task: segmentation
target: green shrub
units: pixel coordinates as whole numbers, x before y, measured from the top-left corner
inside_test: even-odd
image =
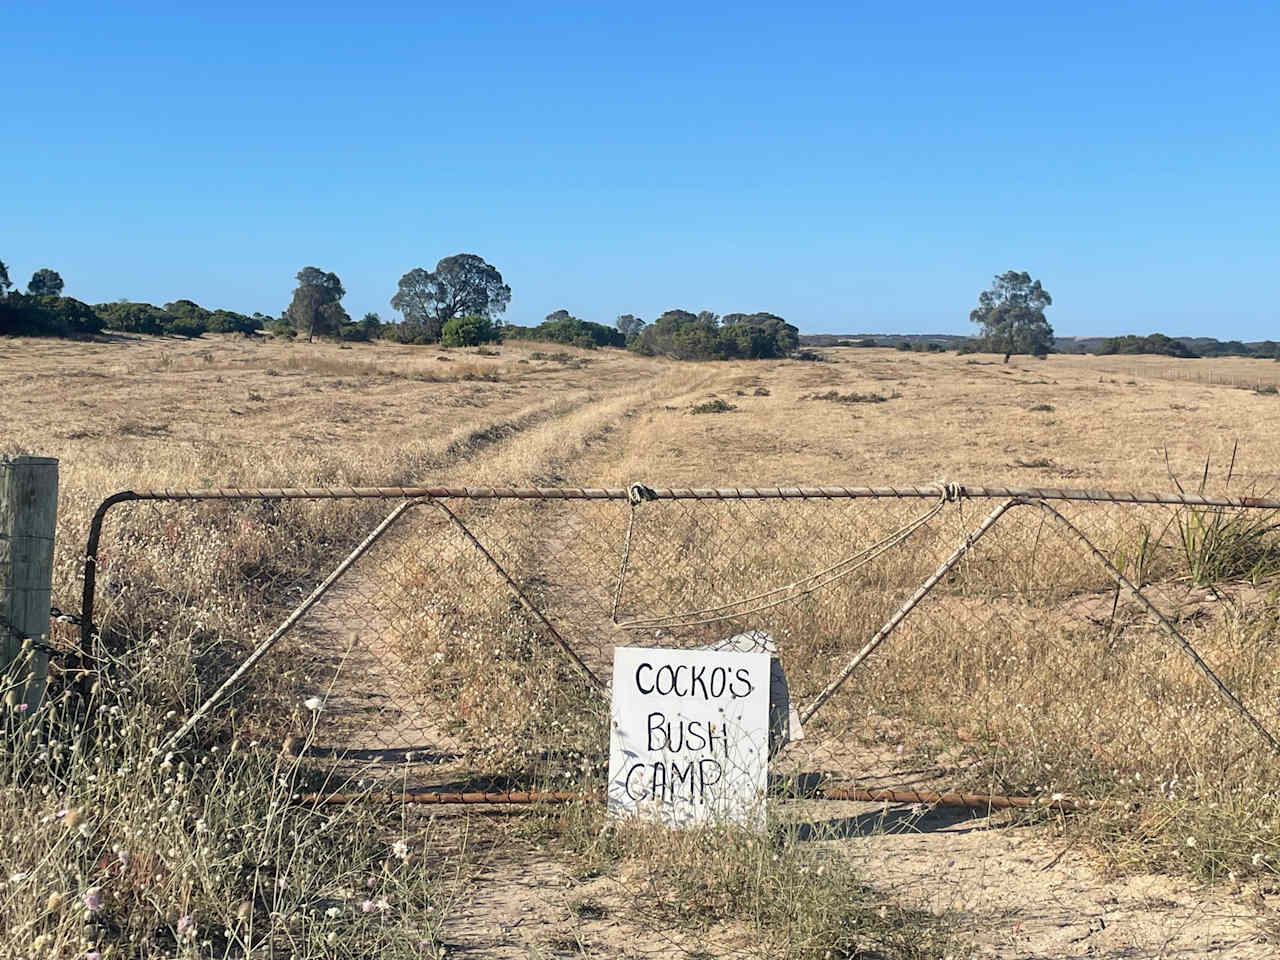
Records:
[[[164,305],[164,311],[173,318],[165,326],[164,333],[171,336],[197,337],[210,329],[209,323],[212,313],[189,299],[181,299]]]
[[[722,320],[708,310],[698,314],[676,308],[666,311],[627,343],[630,348],[644,355],[663,355],[682,360],[751,359],[789,356],[798,348],[798,329],[775,315],[766,313],[746,314],[727,314]]]
[[[427,325],[411,320],[406,320],[402,322],[389,322],[381,325],[378,334],[381,339],[403,344],[423,345],[438,342],[435,338],[431,337]]]
[[[351,322],[342,324],[341,337],[344,341],[370,342],[380,338],[385,328],[378,313],[370,311],[366,313],[359,322]]]
[[[82,336],[100,332],[103,326],[102,320],[91,306],[73,298],[57,296],[34,296],[12,293],[0,302],[0,335],[43,336]]]
[[[1227,511],[1220,507],[1192,506],[1178,515],[1177,531],[1190,580],[1197,585],[1211,586],[1225,581],[1242,580],[1255,584],[1280,573],[1280,514],[1274,511]],[[1205,495],[1210,469],[1210,461],[1206,458],[1196,494]],[[1233,449],[1223,488],[1228,487],[1233,477],[1239,443]],[[1170,469],[1170,476],[1180,493],[1185,493],[1182,484]]]
[[[286,318],[280,317],[270,319],[266,324],[266,330],[273,337],[285,339],[292,339],[296,337],[297,331],[293,324],[289,322]]]
[[[94,308],[107,329],[122,332],[153,335],[161,335],[173,317],[161,308],[149,303],[122,301],[118,302],[97,304]]]
[[[1097,355],[1138,354],[1146,354],[1161,355],[1182,358],[1195,358],[1199,355],[1190,349],[1180,340],[1158,333],[1145,336],[1130,335],[1105,339],[1097,351]]]
[[[601,347],[625,347],[627,343],[626,337],[618,330],[601,324],[583,320],[570,314],[565,310],[559,310],[548,315],[544,322],[534,327],[524,327],[509,325],[503,327],[503,335],[509,339],[544,341],[564,344],[586,349]]]
[[[260,326],[257,318],[227,310],[219,309],[209,314],[206,323],[206,328],[209,332],[226,333],[238,332],[246,335],[256,333]]]
[[[869,403],[881,403],[900,398],[901,394],[897,392],[889,394],[882,394],[874,392],[865,393],[853,392],[842,394],[835,390],[831,390],[825,393],[805,395],[800,399],[809,400],[819,400],[846,404]]]
[[[446,347],[478,346],[483,343],[493,342],[500,339],[498,330],[489,318],[478,316],[453,317],[445,323],[441,335],[441,344]]]
[[[184,299],[165,304],[163,308],[144,302],[121,301],[96,304],[93,308],[107,329],[130,333],[192,337],[197,337],[205,332],[254,334],[269,323],[269,319],[260,314],[251,316],[224,309],[210,311],[189,300]]]
[[[730,404],[720,399],[714,399],[693,406],[690,410],[690,414],[703,414],[728,412],[738,409],[735,405]]]
[[[189,338],[199,337],[208,329],[204,322],[197,318],[183,317],[174,317],[165,325],[163,333],[167,335]]]
[[[1201,508],[1193,507],[1186,510],[1180,517],[1178,531],[1190,578],[1197,585],[1210,585],[1233,580],[1244,580],[1255,584],[1280,572],[1280,526],[1274,513],[1229,511],[1216,507]]]

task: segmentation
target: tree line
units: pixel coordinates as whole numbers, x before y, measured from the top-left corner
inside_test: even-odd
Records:
[[[256,334],[262,331],[279,337],[333,338],[356,342],[384,339],[400,343],[472,346],[509,339],[537,340],[588,348],[629,348],[643,354],[694,360],[788,356],[798,347],[798,329],[773,313],[729,313],[722,317],[709,311],[667,310],[651,324],[632,314],[621,314],[612,326],[584,320],[561,308],[533,328],[502,323],[500,317],[510,303],[511,291],[496,268],[475,254],[461,253],[440,259],[433,270],[415,267],[402,276],[389,303],[402,319],[387,323],[374,311],[354,322],[341,303],[346,291],[338,274],[311,265],[299,270],[289,304],[276,316],[204,308],[188,298],[158,305],[126,300],[90,305],[63,295],[62,277],[49,267],[35,271],[24,293],[12,291],[7,267],[0,261],[0,334],[71,336],[95,334],[105,329],[129,333],[196,337],[206,332]]]
[[[1159,332],[1144,336],[1130,335],[1105,339],[1096,351],[1098,355],[1157,355],[1188,359],[1222,357],[1237,357],[1280,360],[1280,344],[1268,339],[1248,345],[1238,340],[1220,341],[1214,338],[1169,337]]]
[[[91,305],[63,295],[65,284],[58,271],[42,266],[31,275],[25,293],[15,290],[6,264],[0,260],[0,335],[81,336],[110,330],[128,333],[192,337],[208,332],[254,335],[264,331],[275,336],[369,341],[383,339],[406,344],[440,344],[447,347],[475,346],[507,339],[544,341],[586,348],[626,348],[642,354],[688,360],[776,358],[796,355],[800,345],[798,328],[771,312],[717,314],[711,311],[667,310],[650,323],[632,314],[621,314],[612,326],[581,319],[563,308],[552,312],[539,325],[528,327],[503,323],[500,318],[510,302],[511,290],[495,267],[476,254],[462,253],[442,258],[431,271],[419,266],[403,274],[389,303],[402,319],[387,323],[374,311],[355,322],[341,305],[346,290],[337,274],[311,265],[300,269],[289,304],[276,316],[206,308],[186,298],[160,305],[126,300]],[[1055,350],[1054,334],[1044,310],[1054,302],[1046,289],[1027,272],[1010,270],[996,276],[969,315],[981,334],[958,346],[961,353],[982,352],[1044,356]],[[1280,347],[1271,340],[1252,345],[1209,338],[1173,338],[1158,334],[1107,338],[1096,351],[1100,354],[1154,354],[1174,357],[1227,356],[1280,357]],[[939,344],[915,345],[902,341],[898,349],[946,349]],[[853,345],[875,346],[875,340],[858,340]]]
[[[650,323],[632,314],[621,314],[612,327],[579,318],[562,308],[532,328],[501,323],[500,317],[510,302],[511,290],[497,269],[476,254],[462,253],[442,258],[431,271],[419,266],[403,274],[389,304],[403,319],[387,323],[374,311],[354,322],[341,303],[346,291],[338,274],[310,265],[299,270],[289,304],[276,317],[203,307],[188,299],[157,305],[126,300],[90,305],[63,295],[64,281],[55,270],[40,267],[31,277],[25,294],[13,291],[7,267],[0,261],[0,334],[73,336],[97,333],[104,329],[132,333],[194,337],[206,332],[268,333],[286,337],[325,337],[359,341],[386,339],[401,343],[471,346],[507,339],[539,340],[583,347],[625,347],[642,354],[688,360],[775,358],[793,355],[799,346],[798,328],[769,312],[715,314],[711,311],[667,310]],[[1044,355],[1053,349],[1053,333],[1043,311],[1052,301],[1047,291],[1025,272],[1009,271],[996,277],[991,289],[982,293],[970,319],[984,328],[973,347],[999,352]]]
[[[123,332],[170,336],[195,337],[207,332],[255,333],[272,319],[258,312],[251,316],[224,309],[209,310],[188,299],[166,303],[162,306],[125,300],[90,305],[62,294],[66,283],[57,271],[44,267],[35,271],[24,293],[15,289],[6,264],[0,260],[0,334],[9,335],[76,337],[95,334],[107,329]]]
[[[104,324],[93,308],[77,300],[62,296],[64,281],[57,272],[49,268],[41,268],[35,271],[28,283],[26,294],[15,290],[6,264],[0,260],[0,334],[18,334],[44,336],[78,336],[99,332]]]

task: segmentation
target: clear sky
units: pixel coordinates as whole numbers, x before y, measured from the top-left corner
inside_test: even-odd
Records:
[[[41,265],[61,271],[69,294],[87,301],[193,299],[206,306],[279,314],[305,264],[340,274],[349,313],[395,315],[388,303],[403,272],[460,251],[479,254],[498,267],[514,292],[505,320],[532,324],[557,307],[607,324],[624,311],[651,319],[666,308],[778,312],[807,332],[969,332],[968,312],[996,272],[1028,269],[1056,299],[1047,314],[1060,336],[1144,332],[1280,340],[1280,3],[954,4],[464,4],[107,4],[70,1],[55,5],[9,4],[0,20],[0,256],[20,285]]]

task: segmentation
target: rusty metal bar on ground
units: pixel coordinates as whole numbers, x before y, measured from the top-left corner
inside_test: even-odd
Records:
[[[331,794],[305,794],[298,799],[299,803],[334,805],[356,803],[413,804],[432,805],[527,804],[561,804],[589,798],[593,794],[567,791],[479,792],[404,791],[400,792],[337,793]]]
[[[1225,703],[1253,728],[1274,754],[1280,755],[1280,745],[1272,735],[1248,709],[1225,685],[1199,655],[1194,648],[1146,597],[1085,535],[1060,513],[1046,502],[1036,502],[1032,504],[1048,514],[1094,556],[1116,583],[1128,591],[1145,609],[1166,636],[1173,640],[1179,650],[1199,673],[1206,679]]]
[[[925,805],[931,807],[963,807],[973,809],[1028,809],[1070,812],[1094,808],[1103,805],[1101,801],[1032,797],[889,789],[841,788],[819,791],[815,798],[821,800]],[[356,803],[424,805],[503,805],[563,804],[585,800],[603,801],[604,793],[563,791],[481,792],[404,791],[320,794],[304,794],[298,802],[308,804],[338,805]]]
[[[854,656],[840,672],[802,713],[800,719],[802,724],[808,723],[815,713],[839,688],[858,667],[893,631],[929,592],[1011,507],[1018,505],[1021,501],[1011,498],[997,505],[982,522],[920,586]]]
[[[942,806],[952,806],[976,809],[1027,809],[1065,811],[1077,811],[1101,806],[1103,802],[1097,801],[1018,796],[994,795],[888,789],[844,788],[840,789],[819,791],[818,799],[902,804],[920,804],[931,807]]]
[[[419,499],[400,504],[345,558],[334,569],[267,639],[263,641],[245,660],[193,713],[188,719],[170,738],[163,749],[172,750],[194,727],[240,678],[244,676],[274,645],[292,629],[311,607],[315,605],[341,576],[369,549],[410,509],[427,501]]]

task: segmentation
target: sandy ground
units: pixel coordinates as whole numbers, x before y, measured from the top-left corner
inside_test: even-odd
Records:
[[[967,819],[940,812],[914,822],[908,832],[854,836],[843,844],[890,896],[937,911],[948,911],[958,932],[972,939],[978,955],[1006,960],[1059,957],[1128,958],[1180,958],[1203,957],[1261,958],[1277,956],[1280,942],[1269,931],[1280,899],[1238,889],[1198,887],[1166,877],[1145,875],[1105,877],[1065,838],[1050,839],[1043,828],[1002,828],[982,818]],[[846,816],[880,821],[882,811],[865,809]],[[890,810],[883,818],[888,825],[903,812]]]
[[[1024,960],[1056,958],[1238,958],[1260,960],[1280,955],[1280,897],[1247,886],[1206,887],[1156,875],[1105,876],[1064,836],[1042,827],[1013,827],[962,811],[939,810],[920,815],[905,807],[825,803],[812,822],[819,843],[855,860],[867,880],[889,900],[934,912],[979,957]],[[504,842],[502,851],[471,876],[445,927],[445,941],[453,955],[501,958],[568,957],[644,958],[676,955],[759,956],[741,930],[713,929],[695,935],[656,928],[634,909],[635,888],[625,874],[581,879],[567,858],[551,848]],[[467,829],[475,836],[501,828],[470,812]]]

